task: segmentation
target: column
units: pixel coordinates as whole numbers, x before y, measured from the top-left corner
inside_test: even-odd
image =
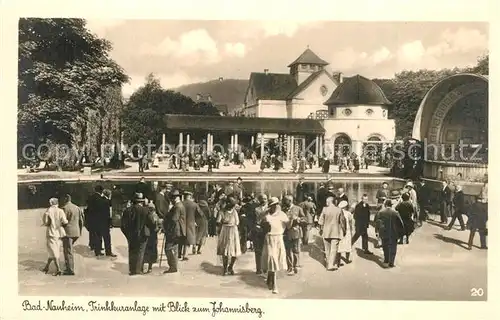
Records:
[[[322,157],[324,152],[324,149],[323,136],[319,136],[319,156]]]
[[[166,146],[166,134],[162,134],[162,148],[161,153],[162,151],[162,156],[165,156]]]
[[[235,135],[234,133],[234,150],[235,152],[239,152],[238,134],[237,132]]]
[[[186,152],[189,154],[191,152],[190,147],[190,135],[189,132],[186,136]]]
[[[208,133],[207,132],[206,145],[206,150],[207,154],[210,154],[210,135],[212,134]]]
[[[178,147],[176,151],[180,154],[184,153],[183,152],[183,133],[181,133],[183,132],[179,133],[179,143]]]
[[[213,134],[210,134],[210,153],[212,153],[214,149],[214,138]]]
[[[251,147],[253,147],[255,143],[255,135],[252,134],[251,139]]]
[[[294,156],[295,158],[295,141],[294,136],[290,136],[291,144],[291,151],[290,149],[291,160],[292,160]]]
[[[234,136],[232,133],[231,135],[230,150],[234,150]]]
[[[319,136],[316,136],[315,143],[315,153],[318,157],[319,153]]]
[[[264,140],[264,133],[261,133],[261,154],[260,152],[261,156],[261,160],[262,158],[262,157],[264,154],[265,149],[264,148],[265,141]]]
[[[290,144],[291,140],[289,135],[287,135],[286,146],[287,151],[286,154],[286,161],[289,161],[291,159],[290,154],[290,149],[291,151]]]

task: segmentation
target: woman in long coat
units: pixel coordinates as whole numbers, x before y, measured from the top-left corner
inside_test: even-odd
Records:
[[[224,209],[218,212],[217,223],[221,225],[221,229],[218,240],[217,249],[217,255],[222,256],[223,266],[223,275],[229,274],[234,276],[234,267],[237,257],[241,255],[241,248],[238,230],[239,220],[238,214],[235,209],[231,196],[226,199],[226,204]]]
[[[343,238],[340,240],[338,250],[339,258],[341,258],[342,253],[345,253],[345,261],[347,264],[351,263],[350,256],[352,249],[353,224],[353,217],[352,213],[348,209],[348,201],[341,201],[338,206],[341,210],[341,211],[345,218],[346,224],[346,232]],[[340,259],[336,260],[340,262]]]
[[[196,242],[197,248],[196,253],[201,255],[201,250],[206,241],[208,234],[208,222],[212,214],[209,206],[206,200],[199,200],[199,206],[201,210],[202,214],[196,217]]]
[[[158,258],[158,233],[160,225],[159,217],[157,215],[154,203],[152,201],[148,203],[149,216],[154,223],[155,228],[150,231],[150,235],[148,239],[145,252],[143,261],[148,264],[148,268],[146,273],[151,273],[152,269],[152,265],[157,262]]]
[[[58,198],[51,198],[49,201],[50,206],[44,214],[42,218],[42,225],[46,227],[46,243],[48,254],[48,259],[46,265],[43,270],[46,273],[48,273],[51,262],[54,261],[56,268],[56,272],[52,275],[57,276],[62,274],[59,261],[61,244],[61,238],[66,235],[64,227],[68,223],[64,211],[58,207]]]

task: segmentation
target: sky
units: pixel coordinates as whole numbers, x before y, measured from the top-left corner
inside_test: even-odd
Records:
[[[251,72],[261,72],[265,69],[277,73],[289,73],[288,65],[293,61],[308,47],[323,59],[330,63],[329,71],[341,72],[348,76],[359,74],[369,78],[391,78],[396,73],[404,70],[435,69],[471,66],[476,64],[477,58],[488,51],[488,24],[483,22],[377,22],[293,21],[281,21],[167,20],[87,20],[87,27],[94,33],[110,41],[113,46],[111,57],[122,66],[131,79],[123,88],[124,95],[129,96],[144,83],[146,75],[153,73],[160,78],[163,88],[173,88],[186,84],[223,78],[248,79]]]

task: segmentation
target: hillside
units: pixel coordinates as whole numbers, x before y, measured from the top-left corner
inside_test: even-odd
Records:
[[[208,95],[209,93],[212,97],[212,102],[215,104],[224,104],[228,106],[228,111],[230,112],[240,105],[243,104],[246,91],[248,84],[248,80],[234,79],[225,79],[221,81],[213,80],[208,82],[188,84],[174,89],[173,90],[181,93],[191,98],[196,101],[197,94]]]

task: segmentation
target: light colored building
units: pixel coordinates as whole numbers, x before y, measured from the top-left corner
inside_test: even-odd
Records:
[[[240,111],[241,115],[247,117],[295,119],[314,119],[320,121],[325,130],[325,136],[315,140],[319,147],[315,149],[317,153],[328,155],[339,149],[339,145],[343,145],[341,150],[354,152],[358,155],[362,153],[363,144],[369,142],[373,144],[392,143],[395,137],[395,121],[388,118],[388,110],[391,104],[379,86],[373,81],[358,75],[350,78],[344,78],[342,73],[331,74],[324,68],[329,64],[316,55],[311,49],[307,48],[297,59],[288,66],[290,70],[289,74],[271,73],[266,69],[263,73],[251,73],[243,107]],[[297,136],[292,139],[300,141],[293,146],[305,146],[311,143],[306,137]],[[272,134],[266,134],[264,138],[273,138]]]

